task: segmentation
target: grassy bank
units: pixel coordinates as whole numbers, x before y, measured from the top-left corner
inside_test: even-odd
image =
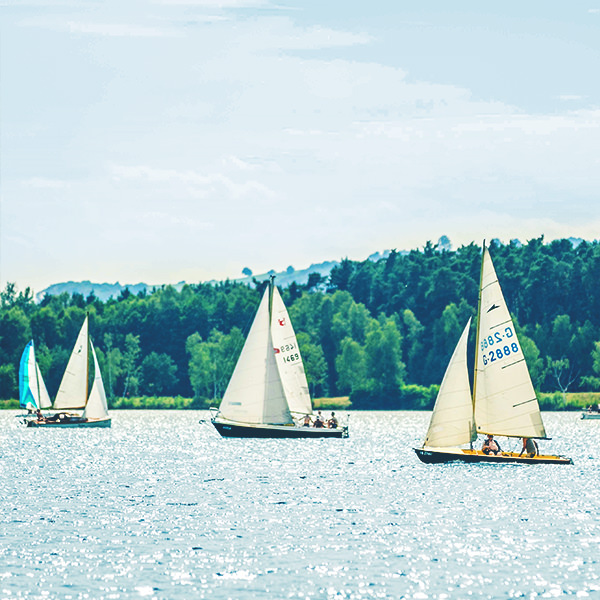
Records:
[[[19,401],[15,399],[10,399],[8,400],[0,400],[0,409],[18,409],[19,407]]]
[[[176,397],[142,397],[114,398],[110,403],[110,409],[128,409],[132,410],[145,409],[184,409],[197,410],[206,409],[212,406],[218,407],[220,400],[185,398],[178,396]],[[591,405],[600,405],[600,392],[568,393],[564,396],[560,391],[553,393],[539,393],[538,397],[541,409],[547,411],[576,411],[584,409]],[[313,398],[313,405],[315,410],[349,410],[353,409],[348,396],[329,398]],[[19,402],[15,399],[0,400],[0,409],[19,409]]]
[[[111,403],[111,408],[118,409],[191,409],[195,410],[202,409],[207,409],[211,407],[218,407],[220,403],[220,399],[197,399],[178,397],[132,397],[130,398],[115,398]],[[345,397],[327,398],[319,398],[313,399],[313,405],[316,410],[342,410],[350,408],[350,399],[346,396]]]
[[[551,411],[576,411],[584,409],[591,405],[596,405],[600,404],[600,392],[590,392],[568,393],[564,395],[560,392],[552,393],[538,393],[538,399],[542,410]]]

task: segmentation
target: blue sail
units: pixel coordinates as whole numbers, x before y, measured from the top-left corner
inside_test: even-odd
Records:
[[[27,408],[28,404],[38,408],[36,400],[31,388],[31,384],[32,384],[30,375],[31,371],[30,366],[30,359],[36,360],[33,354],[33,341],[31,341],[26,345],[21,358],[19,372],[19,388],[20,408]]]

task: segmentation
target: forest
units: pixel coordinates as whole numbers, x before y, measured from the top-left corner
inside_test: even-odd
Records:
[[[450,251],[428,242],[423,248],[405,253],[393,251],[384,259],[360,262],[343,259],[327,278],[313,272],[304,286],[293,283],[281,291],[295,329],[313,397],[350,396],[353,408],[431,408],[451,353],[469,317],[476,315],[482,246],[473,243]],[[32,291],[10,282],[0,294],[0,399],[18,398],[18,361],[27,342],[33,338],[39,365],[51,397],[55,395],[72,348],[86,313],[90,316],[90,330],[98,356],[109,401],[136,396],[179,396],[193,399],[198,408],[223,395],[266,283],[255,281],[252,286],[226,281],[216,284],[201,283],[185,285],[179,292],[169,285],[136,294],[126,291],[104,303],[93,295],[46,295],[40,303],[34,302]],[[542,236],[524,243],[492,241],[489,247],[504,295],[512,314],[537,392],[600,391],[600,242],[574,242],[565,239],[545,242]],[[472,326],[470,348],[474,345],[475,330]]]

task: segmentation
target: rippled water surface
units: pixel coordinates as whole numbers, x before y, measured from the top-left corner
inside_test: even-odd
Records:
[[[2,411],[0,418],[0,598],[326,598],[427,598],[600,597],[600,551],[599,487],[600,421],[581,421],[576,413],[544,414],[546,428],[555,439],[541,444],[542,450],[573,456],[574,466],[468,465],[423,465],[412,452],[425,433],[430,414],[409,412],[352,413],[349,440],[229,440],[220,438],[209,423],[199,423],[206,413],[186,411],[114,411],[112,429],[41,430],[23,428],[13,411]]]

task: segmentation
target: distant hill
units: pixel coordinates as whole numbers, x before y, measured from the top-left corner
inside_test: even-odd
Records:
[[[71,281],[61,283],[53,284],[36,294],[36,301],[41,301],[45,295],[59,295],[65,293],[70,295],[75,294],[80,294],[86,297],[93,293],[97,297],[103,301],[107,300],[112,297],[118,297],[123,290],[128,288],[131,293],[135,294],[145,290],[149,291],[154,287],[144,283],[130,284],[123,285],[117,282],[113,284],[107,283],[94,283],[89,281],[75,282]],[[183,287],[183,282],[175,286]]]
[[[105,301],[112,297],[117,298],[123,290],[128,289],[133,295],[143,291],[151,292],[155,288],[161,286],[142,283],[133,284],[107,283],[94,283],[89,281],[71,282],[54,284],[36,294],[36,301],[40,302],[46,294],[53,295],[59,295],[66,292],[70,295],[77,293],[87,297],[92,293],[101,300]],[[247,267],[243,271],[246,276],[232,280],[253,286],[253,279],[260,281],[267,279],[270,275],[275,275],[277,284],[282,287],[287,287],[293,282],[302,285],[306,284],[311,273],[317,273],[324,277],[328,277],[334,267],[340,264],[340,261],[326,261],[321,263],[311,264],[308,268],[297,270],[290,266],[284,272],[276,272],[272,270],[266,273],[254,274]],[[439,238],[437,245],[439,250],[452,250],[452,245],[450,239],[444,235]],[[374,262],[388,257],[391,250],[384,250],[370,255],[367,259]],[[583,240],[572,236],[569,240],[574,247],[578,246]],[[186,283],[182,281],[172,286],[180,290]],[[510,243],[521,245],[520,241],[516,239]],[[405,255],[408,251],[398,251]],[[206,283],[217,283],[214,280]]]
[[[93,293],[98,298],[102,301],[106,301],[112,297],[117,298],[123,290],[128,289],[133,295],[145,291],[150,292],[155,288],[161,286],[142,283],[131,284],[109,283],[96,283],[88,281],[76,282],[71,281],[62,283],[53,284],[36,294],[36,301],[40,302],[46,294],[53,295],[59,295],[64,293],[73,294],[80,294],[86,297]],[[263,274],[251,275],[236,279],[234,281],[253,285],[253,279],[260,281],[267,279],[273,273],[279,286],[286,287],[292,283],[303,284],[307,283],[310,273],[317,273],[326,278],[334,267],[339,264],[339,261],[327,261],[313,265],[305,269],[297,270],[290,266],[286,271],[280,272],[271,271]],[[180,290],[186,283],[182,281],[172,286]],[[210,281],[209,283],[216,283],[216,281]],[[383,255],[376,254],[381,258]]]

